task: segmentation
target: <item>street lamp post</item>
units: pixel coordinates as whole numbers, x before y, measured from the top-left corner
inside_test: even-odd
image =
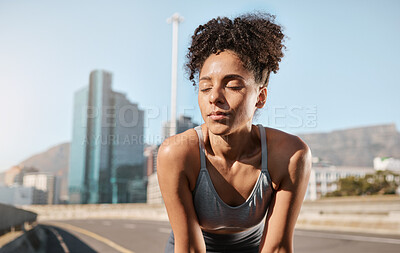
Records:
[[[176,109],[177,81],[177,72],[178,50],[178,26],[180,22],[183,22],[184,18],[177,13],[174,13],[171,17],[167,19],[167,23],[172,23],[172,57],[171,80],[171,109],[170,126],[170,130],[169,135],[171,136],[176,134]]]

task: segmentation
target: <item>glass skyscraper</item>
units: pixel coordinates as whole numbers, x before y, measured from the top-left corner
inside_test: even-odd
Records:
[[[125,94],[112,91],[112,73],[100,70],[91,71],[89,82],[89,86],[76,92],[74,98],[73,136],[71,144],[69,174],[69,187],[70,203],[114,203],[142,201],[140,196],[145,196],[145,186],[141,187],[144,181],[143,152],[144,147],[143,134],[144,111],[140,110],[137,104],[132,103],[127,99]]]

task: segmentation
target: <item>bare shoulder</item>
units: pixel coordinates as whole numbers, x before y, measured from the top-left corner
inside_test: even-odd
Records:
[[[157,171],[162,170],[174,171],[179,170],[185,170],[186,168],[190,168],[189,164],[197,164],[195,163],[198,159],[198,147],[199,143],[197,135],[195,129],[190,129],[186,131],[168,138],[163,142],[158,151],[157,160]]]
[[[278,183],[287,178],[293,179],[290,181],[296,181],[304,177],[308,177],[311,169],[311,151],[308,145],[298,136],[276,129],[266,127],[268,147],[271,159],[272,167],[277,168],[273,173],[275,173]]]

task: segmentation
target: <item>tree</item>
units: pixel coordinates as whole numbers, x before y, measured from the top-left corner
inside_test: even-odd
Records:
[[[395,194],[397,189],[400,184],[400,175],[390,171],[378,171],[373,174],[368,174],[364,177],[356,177],[352,176],[344,178],[339,179],[337,182],[338,186],[338,190],[325,195],[329,197],[334,196],[352,196],[384,194]]]

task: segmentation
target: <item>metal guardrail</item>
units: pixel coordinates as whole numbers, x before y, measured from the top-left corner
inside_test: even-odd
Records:
[[[35,222],[37,218],[37,214],[33,212],[17,208],[13,206],[2,204],[0,202],[0,235],[6,233],[12,229],[13,228],[18,228],[18,227],[22,228],[26,222],[30,223]]]

